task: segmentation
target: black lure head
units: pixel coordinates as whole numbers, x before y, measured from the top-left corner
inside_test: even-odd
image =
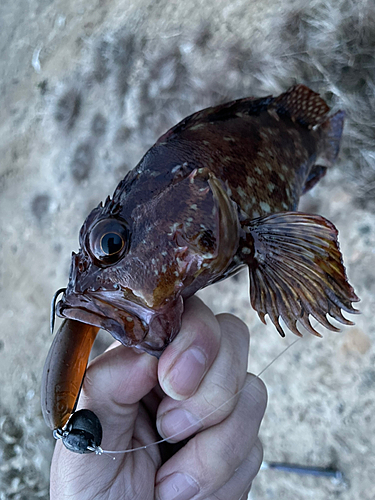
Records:
[[[61,438],[64,445],[68,450],[76,453],[83,454],[94,452],[99,448],[102,440],[102,426],[97,416],[91,410],[83,409],[73,413],[64,430],[57,430],[55,436],[57,439]]]

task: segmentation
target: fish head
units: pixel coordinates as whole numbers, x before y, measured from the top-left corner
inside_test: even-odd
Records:
[[[56,308],[57,315],[97,326],[109,332],[124,345],[135,347],[158,356],[180,331],[183,308],[183,300],[211,282],[226,270],[237,250],[239,235],[237,208],[228,196],[222,183],[207,172],[193,170],[188,176],[171,183],[145,201],[130,194],[116,191],[114,197],[92,211],[81,228],[79,252],[72,255],[69,284]]]

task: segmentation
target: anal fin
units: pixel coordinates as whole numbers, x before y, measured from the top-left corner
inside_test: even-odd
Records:
[[[283,319],[288,328],[297,335],[302,335],[297,328],[298,322],[314,335],[321,336],[312,326],[309,320],[310,315],[327,328],[334,331],[340,330],[328,321],[327,315],[344,324],[349,325],[354,324],[343,316],[341,310],[351,313],[359,313],[351,304],[359,300],[347,279],[337,239],[338,232],[334,225],[321,216],[295,212],[285,212],[246,222],[245,227],[247,246],[242,249],[242,259],[249,265],[251,303],[262,321],[268,315],[278,331],[284,337],[284,333],[279,323],[279,318]]]

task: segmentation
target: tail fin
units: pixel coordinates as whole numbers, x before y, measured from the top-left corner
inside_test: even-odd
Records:
[[[330,117],[320,125],[322,132],[322,143],[320,147],[321,152],[316,160],[316,163],[312,167],[304,186],[302,194],[304,194],[312,188],[326,174],[327,168],[332,166],[338,156],[340,145],[341,137],[343,129],[345,114],[341,109],[340,111]]]
[[[320,126],[323,132],[323,142],[322,151],[316,163],[322,165],[329,167],[334,163],[339,153],[340,143],[344,124],[345,112],[340,110],[332,116],[330,117]]]

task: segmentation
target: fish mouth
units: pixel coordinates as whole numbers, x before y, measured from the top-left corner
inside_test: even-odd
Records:
[[[180,296],[172,300],[168,300],[161,306],[156,309],[152,309],[144,305],[132,302],[110,292],[105,292],[65,293],[56,306],[56,312],[59,317],[67,318],[98,327],[107,331],[117,340],[126,346],[139,349],[155,356],[159,357],[167,346],[175,337],[180,329],[183,310],[183,300]]]

